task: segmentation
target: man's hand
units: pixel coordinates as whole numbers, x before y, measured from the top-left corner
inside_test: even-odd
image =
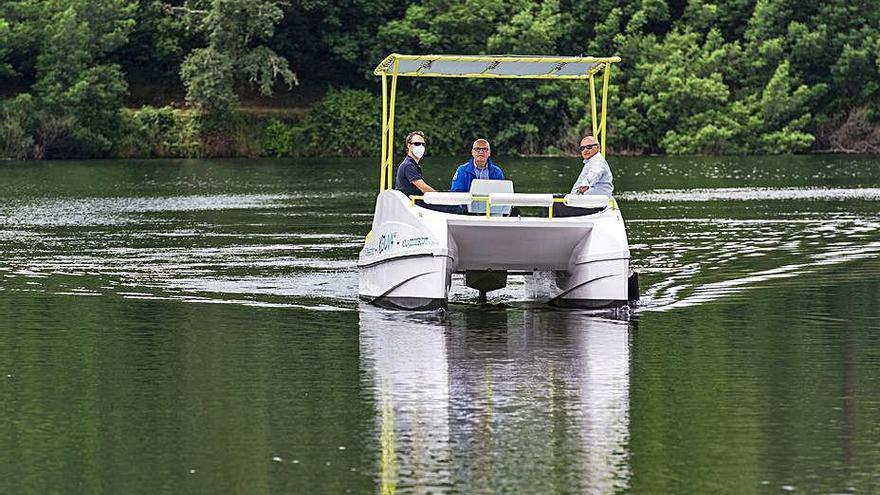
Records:
[[[430,186],[422,179],[417,179],[411,183],[416,187],[423,193],[431,192],[435,192],[435,189]]]
[[[585,194],[589,188],[589,186],[580,186],[578,189],[578,193],[581,194]]]

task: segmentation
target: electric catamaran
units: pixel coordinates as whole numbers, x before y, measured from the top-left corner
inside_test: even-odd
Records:
[[[382,145],[379,189],[372,226],[358,258],[360,299],[382,306],[414,310],[430,310],[446,306],[454,272],[464,274],[465,285],[478,290],[485,301],[486,293],[506,286],[507,274],[523,274],[526,278],[524,299],[555,305],[592,308],[620,306],[639,298],[637,276],[630,269],[630,255],[624,222],[615,200],[601,195],[555,195],[551,193],[478,192],[431,192],[409,197],[393,188],[393,143],[397,77],[425,77],[578,80],[588,81],[593,135],[600,139],[601,151],[605,152],[608,91],[611,65],[621,60],[617,57],[403,55],[391,54],[373,71],[382,81]],[[445,213],[419,206],[417,200],[432,205],[480,206],[484,214],[472,215]],[[506,216],[511,207],[543,207],[541,216]],[[601,114],[596,102],[596,81],[602,77]],[[562,203],[570,216],[554,215],[554,205]]]

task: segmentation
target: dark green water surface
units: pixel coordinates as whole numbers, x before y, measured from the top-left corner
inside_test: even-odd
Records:
[[[611,158],[617,195],[628,229],[633,262],[641,272],[642,302],[638,309],[599,313],[536,307],[523,301],[523,279],[514,277],[482,307],[471,289],[456,287],[447,313],[400,313],[358,303],[356,255],[370,226],[378,178],[376,160],[151,161],[0,163],[0,493],[772,493],[877,493],[880,489],[880,158],[811,156],[716,158]],[[566,192],[581,168],[577,159],[497,159],[520,192]],[[425,157],[427,182],[446,188],[456,159]]]

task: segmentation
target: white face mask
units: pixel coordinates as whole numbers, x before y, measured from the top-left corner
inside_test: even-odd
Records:
[[[412,149],[412,155],[418,159],[421,159],[425,152],[425,146],[413,146]]]

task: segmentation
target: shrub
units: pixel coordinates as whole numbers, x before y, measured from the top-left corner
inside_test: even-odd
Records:
[[[311,155],[336,156],[361,156],[376,155],[379,148],[381,125],[379,97],[364,90],[330,90],[324,97],[305,117],[294,133],[302,136],[306,148],[305,153]]]
[[[191,113],[167,107],[157,108],[146,106],[137,110],[125,110],[121,112],[121,138],[116,141],[114,148],[115,156],[127,158],[134,157],[197,157],[202,155],[203,149],[199,120]]]
[[[33,103],[30,95],[24,94],[10,100],[0,102],[0,159],[14,159],[23,160],[32,156],[35,142],[32,132],[33,124]]]
[[[291,127],[276,119],[272,119],[263,131],[262,147],[265,155],[269,155],[279,157],[293,155],[293,146],[292,131]]]

